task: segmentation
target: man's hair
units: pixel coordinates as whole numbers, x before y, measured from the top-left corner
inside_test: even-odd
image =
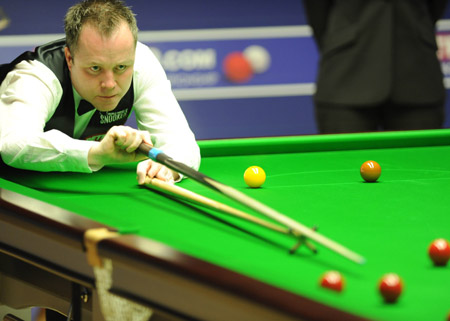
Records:
[[[135,42],[137,42],[138,29],[134,13],[121,0],[83,0],[83,1],[73,6],[68,10],[64,20],[66,39],[66,44],[73,55],[73,53],[77,48],[79,36],[84,25],[88,23],[98,29],[101,34],[109,37],[120,25],[124,20],[128,25],[134,38]]]

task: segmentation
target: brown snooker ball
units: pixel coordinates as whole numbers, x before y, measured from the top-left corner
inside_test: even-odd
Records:
[[[375,161],[371,160],[368,160],[361,165],[360,170],[361,177],[367,182],[374,182],[380,177],[381,173],[381,168],[379,164]]]

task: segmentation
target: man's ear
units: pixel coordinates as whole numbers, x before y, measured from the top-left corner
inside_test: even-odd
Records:
[[[69,71],[71,71],[73,63],[73,57],[68,47],[66,46],[64,49],[65,58],[69,69]]]

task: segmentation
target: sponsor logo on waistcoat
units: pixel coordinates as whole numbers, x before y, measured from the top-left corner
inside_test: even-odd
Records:
[[[127,117],[128,113],[128,108],[125,109],[117,112],[114,112],[100,113],[100,124],[107,124],[112,123],[116,121],[124,118]]]

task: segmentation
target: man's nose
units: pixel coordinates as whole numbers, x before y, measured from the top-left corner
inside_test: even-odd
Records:
[[[111,71],[105,71],[103,77],[101,81],[101,87],[105,89],[111,89],[115,88],[116,83],[114,73]]]

